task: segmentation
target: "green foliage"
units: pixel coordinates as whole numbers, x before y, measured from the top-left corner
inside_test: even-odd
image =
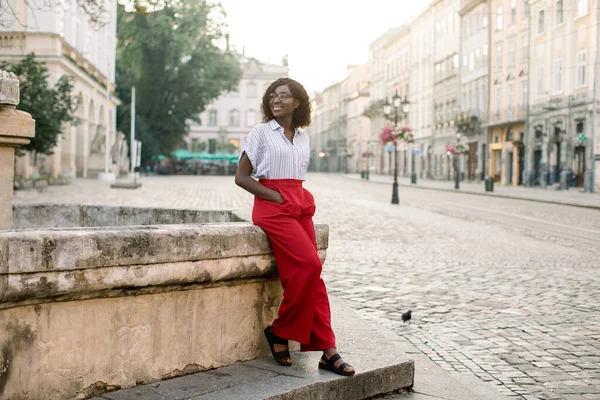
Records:
[[[235,153],[237,152],[237,148],[233,143],[229,142],[218,142],[216,147],[218,152]]]
[[[70,95],[73,88],[73,78],[69,76],[62,76],[51,89],[48,83],[48,70],[43,62],[37,61],[34,53],[30,53],[17,64],[8,64],[4,68],[9,71],[14,72],[20,79],[20,102],[17,109],[30,113],[35,121],[35,138],[27,145],[17,149],[34,152],[34,157],[38,154],[52,155],[62,130],[63,124],[74,120],[73,113],[77,106],[75,97]]]
[[[129,135],[130,121],[131,87],[136,86],[136,138],[143,143],[142,162],[144,163],[154,155],[169,154],[181,145],[187,133],[188,123],[196,119],[203,110],[223,92],[236,90],[242,75],[239,60],[232,54],[222,51],[214,43],[222,38],[220,18],[224,13],[219,6],[193,0],[182,0],[177,2],[168,2],[163,9],[150,12],[138,9],[134,12],[128,12],[120,5],[118,11],[117,94],[123,103],[119,108],[117,123],[119,129]]]
[[[193,140],[191,148],[192,147],[191,151],[194,152],[204,152],[207,150],[208,144],[206,141],[196,142],[195,143]]]

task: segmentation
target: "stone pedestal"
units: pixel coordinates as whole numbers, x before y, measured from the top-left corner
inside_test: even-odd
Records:
[[[0,70],[0,230],[9,230],[12,226],[12,209],[13,189],[14,167],[14,147],[28,144],[34,136],[35,127],[35,123],[30,114],[15,109],[19,101],[19,82],[17,78],[14,74]]]

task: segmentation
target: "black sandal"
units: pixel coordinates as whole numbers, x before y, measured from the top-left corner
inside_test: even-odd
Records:
[[[273,356],[278,363],[283,366],[290,366],[293,364],[282,360],[285,358],[290,358],[291,356],[289,350],[281,351],[276,353],[274,347],[275,344],[284,345],[288,346],[288,340],[280,337],[276,335],[272,332],[271,326],[267,326],[264,331],[266,337],[271,351]]]
[[[345,371],[345,367],[352,367],[352,366],[344,362],[337,367],[335,367],[335,362],[341,359],[341,356],[337,353],[327,359],[324,353],[319,364],[319,369],[324,369],[335,373],[339,375],[348,376],[352,376],[355,374],[355,370],[351,371]]]

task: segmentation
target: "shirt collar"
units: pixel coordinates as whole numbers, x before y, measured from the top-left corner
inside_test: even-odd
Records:
[[[272,130],[284,129],[283,128],[275,119],[273,119],[269,121],[269,124]],[[295,134],[299,134],[303,132],[297,128],[295,128]]]

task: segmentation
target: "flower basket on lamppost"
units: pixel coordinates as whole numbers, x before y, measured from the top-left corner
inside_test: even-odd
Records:
[[[398,175],[398,153],[396,147],[397,140],[403,140],[410,143],[414,141],[414,137],[411,130],[408,126],[398,127],[398,122],[399,116],[403,115],[407,119],[410,104],[406,97],[402,100],[397,91],[392,98],[392,103],[390,104],[387,98],[383,107],[383,111],[386,118],[395,120],[394,121],[393,129],[391,126],[387,126],[382,129],[379,135],[379,139],[382,144],[392,143],[394,151],[394,180],[391,204],[399,204],[398,187],[397,177]]]

